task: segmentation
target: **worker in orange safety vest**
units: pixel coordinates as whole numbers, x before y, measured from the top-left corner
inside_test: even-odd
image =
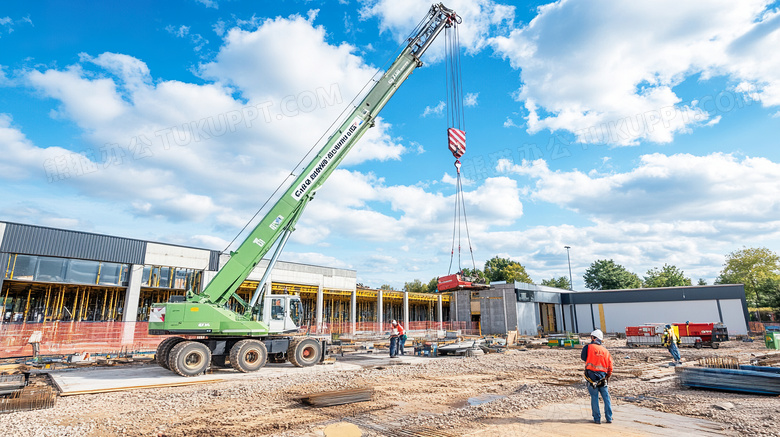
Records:
[[[612,417],[611,400],[609,395],[607,383],[613,372],[613,360],[610,354],[603,345],[603,333],[600,329],[596,329],[591,334],[591,342],[583,347],[581,354],[581,359],[586,362],[585,369],[585,377],[587,381],[587,385],[591,398],[591,406],[594,423],[601,424],[601,416],[599,406],[599,394],[601,394],[604,404],[606,423],[612,423]]]
[[[403,326],[398,322],[393,320],[394,326],[398,331],[398,348],[397,350],[400,355],[404,355],[404,346],[407,339],[407,335],[405,334],[405,330]]]

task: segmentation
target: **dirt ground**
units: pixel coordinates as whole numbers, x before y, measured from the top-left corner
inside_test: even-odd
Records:
[[[541,348],[466,357],[429,358],[422,364],[373,365],[356,371],[312,374],[223,382],[200,385],[64,397],[52,409],[6,414],[0,435],[126,436],[325,436],[327,426],[356,424],[363,436],[462,436],[478,434],[487,427],[511,421],[513,425],[511,435],[533,435],[514,419],[521,411],[552,404],[589,402],[581,374],[583,366],[578,349],[557,349]],[[721,424],[723,434],[780,436],[776,418],[780,413],[780,398],[687,389],[679,387],[675,378],[643,380],[641,376],[620,370],[646,368],[652,374],[671,358],[664,348],[626,348],[624,340],[607,340],[606,345],[615,359],[616,372],[609,386],[614,405],[630,404],[666,412],[714,421]],[[298,397],[318,392],[372,386],[375,390],[372,401],[324,408],[314,408],[300,404]],[[744,363],[769,352],[759,343],[745,343],[732,341],[717,349],[681,349],[682,357],[688,361],[710,356],[735,357]],[[715,404],[732,403],[734,408],[720,409]],[[593,426],[587,417],[580,417],[583,426]],[[555,415],[566,415],[568,411],[556,411]]]

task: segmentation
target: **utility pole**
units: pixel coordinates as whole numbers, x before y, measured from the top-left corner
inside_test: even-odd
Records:
[[[573,292],[573,282],[571,270],[570,256],[569,251],[571,247],[567,245],[565,248],[567,251],[567,256],[569,271],[570,281],[570,285],[569,290]]]

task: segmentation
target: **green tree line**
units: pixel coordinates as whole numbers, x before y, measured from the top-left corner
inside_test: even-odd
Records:
[[[743,248],[727,255],[723,267],[714,284],[744,284],[747,299],[750,306],[780,308],[780,256],[766,248]],[[667,264],[647,270],[641,277],[611,259],[602,259],[594,261],[586,270],[583,279],[587,288],[593,290],[605,290],[689,286],[693,285],[693,281],[678,266]],[[463,275],[469,277],[478,277],[491,282],[505,281],[512,282],[535,283],[521,263],[504,257],[495,256],[484,263],[483,269],[463,269]],[[411,292],[433,293],[437,291],[438,277],[434,277],[427,282],[417,279],[404,283],[403,290]],[[549,279],[542,279],[539,284],[562,289],[570,289],[571,285],[568,277],[563,275]],[[702,277],[695,282],[697,286],[708,285]],[[382,285],[382,289],[393,289],[388,285]]]

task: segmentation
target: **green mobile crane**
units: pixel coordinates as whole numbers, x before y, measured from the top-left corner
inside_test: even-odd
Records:
[[[187,292],[185,296],[174,296],[169,302],[156,304],[151,309],[148,328],[150,335],[177,335],[163,340],[157,348],[156,360],[162,366],[182,376],[193,376],[203,373],[212,365],[223,367],[229,361],[230,366],[241,372],[257,371],[270,359],[275,362],[289,361],[297,366],[310,366],[320,361],[325,353],[325,342],[309,336],[295,336],[301,322],[302,308],[300,296],[264,294],[264,286],[279,255],[307,204],[360,138],[374,123],[374,119],[400,86],[415,69],[423,65],[420,58],[443,29],[460,24],[460,16],[440,3],[432,6],[392,65],[373,86],[362,101],[331,136],[319,152],[243,242],[201,293]],[[277,247],[256,290],[248,303],[235,292],[277,240]],[[228,303],[239,306],[239,311],[228,308]]]

